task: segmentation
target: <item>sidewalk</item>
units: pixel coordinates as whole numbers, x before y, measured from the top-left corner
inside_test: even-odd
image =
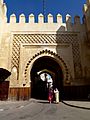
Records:
[[[90,111],[90,101],[63,101],[61,102],[69,106],[74,107],[85,109],[89,109]]]

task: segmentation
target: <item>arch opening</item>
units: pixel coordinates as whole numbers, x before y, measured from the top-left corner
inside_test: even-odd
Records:
[[[63,78],[64,80],[63,72],[58,62],[53,58],[49,56],[44,56],[39,58],[34,62],[34,63],[31,70],[30,74],[31,78],[31,97],[37,99],[47,99],[48,95],[48,81],[51,82],[52,80],[53,89],[56,88],[58,88],[59,91],[62,91],[63,85]],[[61,95],[61,92],[60,93]]]

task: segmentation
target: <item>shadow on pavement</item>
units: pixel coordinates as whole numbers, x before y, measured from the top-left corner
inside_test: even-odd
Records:
[[[48,100],[37,100],[37,103],[48,104],[50,104]],[[53,100],[51,103],[52,104],[56,104]]]
[[[73,104],[68,103],[68,100],[67,102],[63,101],[61,101],[62,103],[68,106],[78,108],[83,109],[90,110],[90,108],[81,106],[75,105],[71,105]]]
[[[45,104],[49,104],[49,102],[47,101],[36,101],[39,103]]]

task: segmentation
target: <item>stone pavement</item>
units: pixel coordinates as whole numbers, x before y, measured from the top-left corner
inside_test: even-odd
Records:
[[[5,110],[13,108],[16,108],[23,107],[33,102],[37,102],[39,100],[31,99],[28,101],[0,101],[0,111],[2,111],[4,109]],[[63,104],[73,107],[81,108],[86,109],[90,109],[90,101],[70,101],[66,100],[68,101],[61,101]]]
[[[0,111],[9,110],[9,109],[22,108],[27,105],[31,103],[33,101],[0,101]]]
[[[39,100],[31,99],[28,101],[0,101],[0,120],[90,120],[90,103],[87,101],[62,101],[58,104],[53,103],[49,104],[49,102],[45,100]]]

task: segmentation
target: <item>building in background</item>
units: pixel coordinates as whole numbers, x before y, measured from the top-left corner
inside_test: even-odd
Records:
[[[41,79],[40,76],[41,74],[46,73],[52,78],[53,82],[53,86],[54,88],[58,88],[60,95],[60,99],[86,99],[88,98],[88,94],[90,94],[90,0],[87,0],[86,4],[84,5],[83,12],[84,13],[83,18],[83,23],[80,22],[80,17],[75,15],[74,19],[74,23],[72,23],[71,18],[71,17],[68,13],[66,16],[66,23],[63,23],[62,15],[58,14],[57,17],[57,21],[55,24],[53,21],[53,15],[49,14],[47,17],[48,20],[46,24],[44,21],[44,16],[41,14],[38,15],[38,23],[35,23],[35,16],[32,14],[30,14],[28,23],[26,23],[26,19],[24,14],[19,15],[19,23],[16,22],[16,17],[14,13],[10,17],[10,21],[11,22],[7,23],[7,8],[3,0],[1,1],[0,2],[0,68],[5,70],[11,72],[11,74],[7,79],[1,80],[0,85],[0,100],[26,100],[31,98],[32,97],[38,99],[47,99],[47,90],[46,85],[47,79],[46,81]],[[0,77],[3,77],[1,73],[0,72]],[[45,78],[45,76],[42,77]]]

